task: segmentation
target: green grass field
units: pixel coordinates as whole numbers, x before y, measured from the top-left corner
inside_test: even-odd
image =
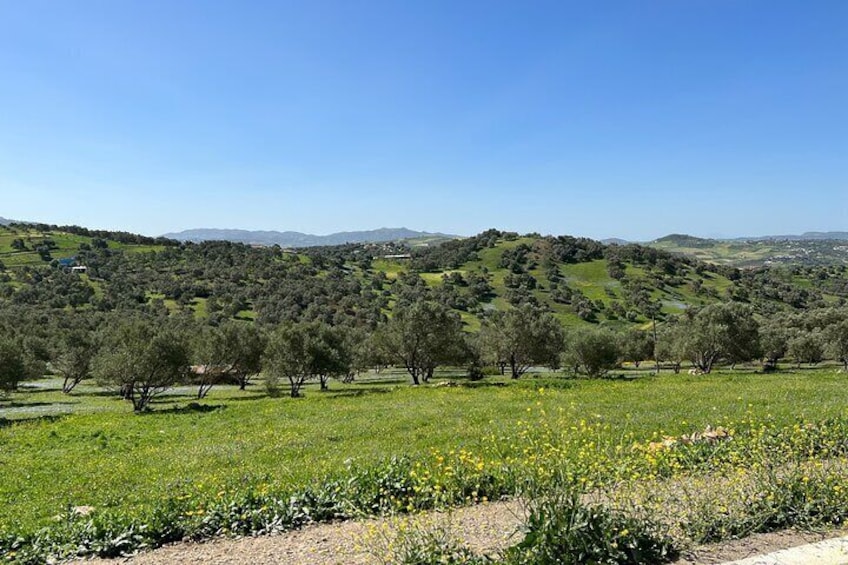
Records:
[[[399,454],[423,459],[434,450],[476,450],[494,433],[512,434],[529,412],[558,414],[559,420],[601,422],[610,425],[597,435],[599,444],[613,444],[628,434],[647,439],[658,433],[678,434],[751,416],[788,424],[801,417],[815,420],[845,414],[848,397],[845,376],[827,368],[765,375],[739,371],[695,377],[667,374],[656,377],[633,374],[618,380],[567,379],[551,374],[528,375],[516,382],[492,376],[476,384],[443,374],[438,379],[455,378],[460,387],[412,386],[401,372],[367,376],[352,384],[332,383],[329,393],[309,388],[304,399],[269,398],[259,385],[241,393],[233,387],[215,387],[207,398],[191,408],[193,388],[178,388],[155,404],[152,414],[134,415],[129,404],[84,383],[69,396],[61,394],[57,379],[25,383],[20,392],[0,401],[0,464],[4,470],[0,483],[0,528],[28,531],[45,524],[69,506],[89,505],[137,515],[188,489],[213,498],[215,492],[265,484],[281,490],[338,474],[350,462],[367,466]],[[519,452],[521,445],[505,445],[503,450]]]
[[[607,274],[607,264],[606,260],[601,259],[588,262],[563,265],[561,271],[569,285],[581,290],[588,299],[609,302],[610,298],[605,292],[604,288],[620,289],[621,285]]]

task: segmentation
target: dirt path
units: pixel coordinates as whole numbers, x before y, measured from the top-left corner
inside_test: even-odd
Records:
[[[496,502],[444,512],[432,512],[410,517],[367,520],[315,525],[278,535],[236,539],[218,539],[200,543],[179,543],[120,560],[89,560],[76,563],[114,565],[118,562],[136,565],[192,564],[209,563],[232,565],[248,563],[259,565],[281,564],[294,565],[368,565],[385,562],[378,558],[400,527],[446,528],[475,550],[481,552],[494,551],[508,547],[520,539],[519,528],[523,520],[523,512],[517,502]]]
[[[762,555],[780,550],[816,542],[827,539],[843,536],[848,534],[847,530],[835,530],[818,533],[787,530],[783,531],[760,534],[754,534],[745,538],[711,545],[702,546],[671,565],[716,565]]]
[[[520,529],[525,515],[519,503],[511,501],[491,503],[444,512],[433,512],[407,517],[364,520],[315,525],[278,535],[235,539],[217,539],[199,543],[177,543],[131,557],[114,560],[95,559],[75,562],[87,565],[115,565],[122,562],[134,565],[205,564],[240,565],[246,563],[261,565],[281,564],[294,565],[366,565],[386,563],[387,547],[401,528],[415,528],[450,532],[453,538],[482,553],[493,553],[517,543],[521,538]],[[746,558],[835,537],[846,535],[846,530],[817,533],[790,531],[756,534],[743,539],[698,548],[672,565],[713,565]]]

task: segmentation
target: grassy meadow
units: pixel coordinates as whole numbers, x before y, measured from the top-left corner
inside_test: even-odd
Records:
[[[812,421],[847,415],[848,386],[835,368],[791,370],[768,375],[739,370],[697,376],[624,372],[622,378],[607,380],[567,379],[552,373],[531,374],[515,381],[494,376],[475,383],[442,373],[433,385],[412,387],[400,371],[365,376],[353,384],[332,383],[330,392],[309,388],[304,399],[269,398],[260,384],[241,392],[230,386],[215,387],[203,401],[194,401],[192,388],[178,388],[159,400],[150,414],[134,415],[129,404],[85,382],[70,395],[62,395],[57,379],[30,382],[0,402],[0,464],[4,469],[0,485],[0,534],[28,533],[49,525],[69,507],[90,506],[127,517],[144,516],[175,499],[190,497],[200,511],[222,493],[258,489],[286,492],[343,474],[350,465],[367,469],[398,455],[422,462],[460,451],[486,460],[497,450],[500,462],[528,455],[520,434],[537,427],[555,425],[567,436],[569,427],[592,426],[593,444],[600,450],[664,436],[682,434],[739,421],[769,421],[771,425],[790,425],[800,419]]]

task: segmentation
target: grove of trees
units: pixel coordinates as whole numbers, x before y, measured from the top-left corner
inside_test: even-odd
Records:
[[[79,383],[90,378],[129,401],[137,412],[148,410],[156,397],[176,385],[195,385],[200,399],[217,383],[231,383],[243,389],[261,372],[268,390],[275,393],[283,382],[292,398],[302,395],[303,386],[312,381],[327,389],[332,378],[349,382],[356,372],[392,365],[406,369],[414,385],[429,383],[438,367],[458,367],[479,378],[479,368],[489,366],[518,380],[531,367],[546,367],[593,378],[604,377],[626,362],[636,365],[652,358],[677,373],[686,362],[701,372],[710,373],[719,362],[729,365],[758,361],[764,371],[774,370],[780,361],[801,365],[833,359],[845,366],[848,359],[848,309],[842,307],[762,319],[747,305],[729,302],[693,309],[663,323],[656,333],[639,330],[616,331],[606,327],[564,328],[551,313],[530,305],[490,314],[477,334],[464,331],[460,317],[441,303],[421,299],[410,304],[370,331],[318,322],[284,322],[266,327],[243,321],[225,321],[213,327],[192,317],[126,313],[107,315],[93,313],[87,324],[74,317],[58,318],[29,332],[7,332],[0,340],[0,391],[13,391],[20,381],[39,377],[49,371],[63,378],[63,391],[71,395]],[[8,311],[2,322],[9,323]]]

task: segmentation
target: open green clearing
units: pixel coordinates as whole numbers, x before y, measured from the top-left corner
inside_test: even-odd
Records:
[[[560,421],[606,423],[608,427],[598,433],[598,444],[613,445],[629,434],[647,441],[657,434],[680,434],[750,417],[788,424],[802,418],[813,420],[845,415],[848,398],[845,377],[828,368],[763,375],[741,371],[692,376],[665,374],[655,377],[633,374],[618,380],[565,379],[552,374],[530,375],[515,382],[492,376],[481,382],[455,381],[459,386],[437,386],[453,376],[442,374],[434,386],[411,387],[402,373],[371,375],[352,385],[333,384],[330,392],[309,389],[304,399],[268,398],[257,385],[242,393],[231,387],[217,387],[201,403],[190,406],[193,390],[184,387],[161,399],[150,414],[133,415],[129,404],[90,386],[81,385],[71,396],[62,395],[56,380],[34,381],[0,402],[0,463],[4,470],[0,484],[0,530],[26,532],[47,524],[67,507],[89,505],[99,509],[110,508],[128,516],[141,514],[187,492],[210,501],[221,490],[259,488],[290,489],[338,474],[350,463],[368,467],[397,454],[425,460],[435,451],[464,450],[474,454],[492,434],[513,434],[522,420],[545,418],[540,414],[557,414]],[[522,445],[503,445],[504,451],[521,454]]]
[[[45,264],[45,261],[35,249],[46,242],[50,242],[50,258],[58,260],[72,258],[79,252],[81,245],[89,245],[92,241],[91,237],[58,231],[41,231],[30,229],[4,227],[0,226],[0,260],[7,267],[22,267],[26,266],[35,267]],[[132,253],[140,253],[160,251],[164,248],[160,245],[151,245],[129,244],[113,241],[104,241],[107,248],[114,251],[120,250]],[[25,248],[21,250],[13,249],[12,242],[18,238],[24,242]]]

